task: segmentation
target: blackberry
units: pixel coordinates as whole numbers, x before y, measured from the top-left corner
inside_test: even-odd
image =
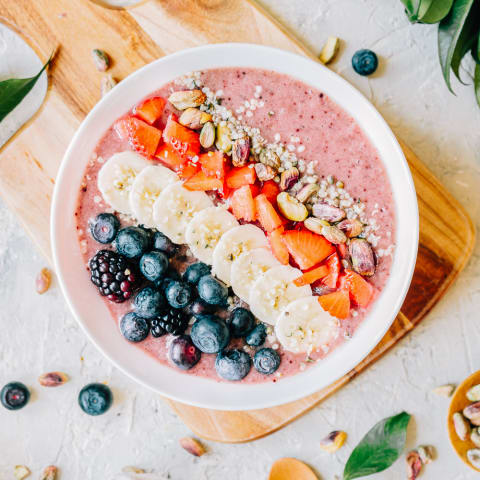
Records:
[[[111,302],[120,303],[130,298],[132,295],[136,285],[136,278],[129,263],[126,258],[122,255],[110,250],[100,250],[90,259],[89,266],[91,274],[91,280],[96,286],[102,296],[106,296]]]
[[[168,308],[156,318],[150,320],[150,329],[153,337],[159,337],[167,333],[174,335],[180,335],[184,333],[188,326],[189,320],[189,316],[181,310],[173,308]]]

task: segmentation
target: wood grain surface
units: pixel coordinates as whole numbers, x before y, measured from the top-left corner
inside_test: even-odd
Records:
[[[94,69],[90,55],[92,48],[101,48],[108,52],[113,60],[111,73],[118,81],[143,65],[165,54],[189,47],[208,43],[238,41],[271,45],[312,57],[311,53],[273,19],[248,0],[149,0],[130,10],[108,9],[88,0],[0,0],[0,21],[13,25],[44,59],[53,49],[58,48],[53,67],[50,72],[51,82],[45,103],[41,111],[0,149],[0,194],[18,216],[46,257],[51,258],[49,235],[50,202],[58,168],[68,144],[80,122],[100,97],[100,74]],[[249,441],[275,431],[307,411],[338,389],[376,360],[418,324],[437,302],[467,262],[474,244],[474,230],[471,221],[461,206],[440,184],[409,148],[402,143],[416,185],[420,215],[420,246],[414,277],[402,310],[389,331],[370,355],[353,370],[329,387],[304,399],[274,408],[244,412],[225,412],[201,409],[170,401],[173,408],[191,429],[204,438],[227,442]]]

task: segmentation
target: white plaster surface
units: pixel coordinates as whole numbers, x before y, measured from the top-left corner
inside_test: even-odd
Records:
[[[196,460],[178,447],[178,438],[191,433],[158,396],[132,382],[108,363],[85,338],[67,309],[56,284],[43,297],[35,294],[34,277],[46,263],[12,214],[0,202],[0,300],[0,384],[16,379],[25,382],[34,391],[31,403],[22,411],[10,412],[0,408],[0,479],[11,479],[14,464],[27,464],[38,479],[41,467],[52,463],[61,467],[63,480],[111,479],[126,465],[137,465],[171,480],[224,480],[265,479],[272,461],[283,456],[296,456],[312,465],[323,480],[332,480],[340,473],[351,450],[369,428],[381,418],[405,410],[414,415],[407,442],[410,449],[421,443],[433,444],[439,453],[436,461],[426,467],[421,478],[436,480],[472,480],[479,477],[460,462],[449,445],[445,425],[448,400],[431,395],[430,389],[443,383],[458,382],[480,367],[480,249],[477,244],[473,258],[454,286],[420,326],[380,361],[314,410],[275,434],[255,442],[241,445],[207,443],[210,453]],[[264,0],[265,5],[318,51],[330,33],[345,40],[339,58],[331,67],[350,81],[371,99],[399,136],[407,142],[465,206],[478,226],[480,215],[480,109],[475,105],[473,91],[454,82],[457,96],[449,94],[443,82],[437,60],[435,27],[409,25],[403,14],[400,0]],[[90,381],[107,381],[114,391],[115,403],[110,412],[99,418],[86,417],[76,405],[76,395],[81,386]],[[374,49],[381,57],[380,71],[373,78],[360,78],[350,67],[351,53],[362,47]],[[319,449],[318,441],[333,428],[348,431],[348,443],[336,454],[326,454]],[[51,370],[63,370],[71,376],[71,382],[57,389],[44,389],[35,381],[39,374]],[[386,472],[370,477],[385,480],[406,479],[403,458]]]

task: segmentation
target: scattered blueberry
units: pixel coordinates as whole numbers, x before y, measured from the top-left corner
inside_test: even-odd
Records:
[[[352,66],[356,73],[363,76],[367,76],[373,74],[376,70],[378,66],[378,60],[377,55],[372,51],[367,49],[363,49],[357,51],[352,58]]]
[[[150,320],[151,333],[155,337],[159,337],[167,333],[175,335],[183,334],[187,328],[189,323],[189,316],[182,310],[174,308],[168,308],[161,313],[158,317]]]
[[[6,409],[11,410],[17,410],[23,408],[28,402],[30,397],[30,393],[27,387],[23,383],[17,382],[10,382],[3,387],[0,392],[0,400],[2,404]]]
[[[120,227],[120,223],[117,217],[110,213],[99,213],[90,223],[90,229],[92,237],[98,242],[104,244],[108,244],[112,242],[115,238]]]
[[[189,309],[190,313],[195,316],[201,315],[210,314],[214,313],[215,309],[216,309],[215,306],[208,304],[199,298],[197,298],[190,304]]]
[[[120,330],[122,334],[128,341],[133,342],[139,342],[143,340],[148,336],[149,330],[149,326],[147,322],[144,318],[140,317],[134,312],[129,312],[122,317],[120,321]]]
[[[183,276],[183,280],[193,285],[197,285],[201,277],[205,276],[210,274],[210,267],[202,262],[198,262],[192,264],[188,266]]]
[[[141,258],[139,263],[141,272],[147,280],[155,282],[161,279],[169,267],[169,263],[168,259],[164,253],[157,251],[152,251],[144,254]]]
[[[138,258],[149,249],[151,241],[151,237],[149,232],[141,227],[130,226],[119,230],[115,240],[115,246],[118,252],[126,257],[131,259]]]
[[[252,362],[250,356],[242,350],[235,349],[218,353],[215,363],[215,368],[219,376],[227,380],[236,381],[243,379],[250,371]]]
[[[161,312],[165,304],[164,299],[161,293],[153,287],[148,286],[137,292],[139,293],[135,296],[134,303],[135,312],[141,317],[149,319],[157,317]]]
[[[200,279],[197,287],[198,289],[198,293],[202,300],[212,305],[225,305],[227,301],[228,295],[228,289],[226,285],[221,282],[210,275],[205,275]]]
[[[187,306],[190,302],[192,298],[192,291],[190,286],[186,283],[176,280],[172,280],[165,290],[165,296],[169,304],[174,308],[183,308]]]
[[[185,334],[174,339],[171,343],[169,349],[169,357],[174,364],[181,369],[188,370],[197,364],[201,357],[201,352],[192,342],[191,338]]]
[[[86,414],[94,416],[103,414],[109,409],[113,401],[113,396],[110,388],[106,385],[98,383],[92,383],[83,387],[80,392],[78,397],[78,401],[81,408]]]
[[[201,315],[193,325],[191,331],[191,337],[194,344],[204,353],[217,353],[225,348],[228,344],[230,340],[230,335],[229,330],[224,321],[215,315]]]
[[[257,326],[246,335],[245,340],[248,345],[257,347],[263,345],[266,339],[267,334],[265,325],[263,323],[259,323]]]
[[[280,364],[281,360],[279,354],[274,350],[270,348],[262,348],[256,352],[255,356],[253,361],[255,369],[260,373],[267,375],[274,373],[278,368]]]
[[[153,249],[158,250],[164,253],[168,256],[173,256],[177,249],[176,245],[166,236],[160,232],[155,232],[153,236]]]
[[[250,311],[244,308],[239,307],[234,309],[227,320],[227,324],[228,324],[233,337],[241,337],[247,334],[254,327],[255,323],[254,317]]]

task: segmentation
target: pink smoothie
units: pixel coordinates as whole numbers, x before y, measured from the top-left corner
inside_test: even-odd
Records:
[[[270,142],[281,140],[307,162],[314,162],[314,170],[321,180],[333,175],[344,184],[351,196],[365,203],[365,216],[373,221],[377,226],[375,233],[375,252],[377,256],[377,267],[375,275],[368,280],[380,291],[387,281],[392,261],[395,233],[394,205],[389,181],[378,153],[366,135],[346,112],[320,91],[288,76],[258,69],[225,68],[208,70],[202,73],[202,83],[223,98],[222,106],[226,106],[247,125],[259,128],[262,136]],[[89,234],[88,221],[99,213],[112,210],[104,201],[97,187],[97,174],[103,163],[114,153],[132,149],[127,142],[120,139],[111,126],[99,143],[85,172],[84,183],[79,195],[76,217],[79,242],[86,262],[102,247]],[[268,376],[260,375],[253,367],[242,383],[275,382],[282,377],[295,374],[320,360],[339,344],[351,337],[368,312],[356,307],[347,319],[340,322],[340,334],[328,350],[313,351],[307,359],[305,354],[295,354],[284,351],[273,335],[269,337],[265,345],[278,349],[282,362],[276,374]],[[136,345],[164,364],[170,364],[167,357],[168,343],[173,337],[166,335],[159,338],[150,337]],[[214,369],[215,355],[202,354],[200,362],[185,375],[201,375],[221,382]],[[127,312],[132,310],[131,300],[117,305],[105,299],[112,316],[112,335],[119,335],[118,320]],[[185,89],[173,82],[148,95],[168,97],[173,90]],[[160,125],[164,124],[173,107],[168,102]],[[254,97],[258,106],[254,109],[245,107]],[[95,288],[86,273],[85,288]],[[132,223],[129,219],[120,217],[123,226]],[[186,257],[181,269],[195,259]],[[231,345],[243,345],[242,340],[235,340]]]

